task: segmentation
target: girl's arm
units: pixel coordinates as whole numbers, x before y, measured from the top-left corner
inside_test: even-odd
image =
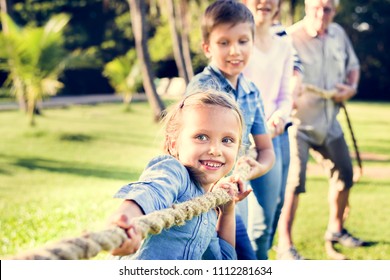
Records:
[[[234,205],[233,207],[233,211],[226,211],[226,207],[230,207],[225,204],[219,208],[222,210],[220,211],[218,220],[217,225],[217,233],[219,237],[220,238],[224,240],[230,244],[234,247],[235,247],[236,239],[235,237],[236,233],[236,227],[235,216]]]
[[[109,222],[124,229],[129,237],[119,248],[115,249],[110,253],[113,255],[117,255],[122,256],[132,254],[136,252],[139,248],[141,244],[142,240],[142,234],[138,233],[131,221],[134,218],[144,215],[141,209],[135,201],[129,200],[124,200],[123,202],[116,212],[110,217]]]
[[[217,225],[217,232],[219,237],[235,247],[235,235],[236,230],[235,213],[235,203],[247,197],[251,191],[251,190],[244,191],[244,184],[239,175],[232,175],[221,180],[213,186],[212,191],[221,188],[228,192],[233,199],[229,202],[219,207],[219,215]]]

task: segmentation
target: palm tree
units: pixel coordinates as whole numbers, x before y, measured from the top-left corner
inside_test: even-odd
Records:
[[[135,50],[131,49],[126,55],[118,57],[111,61],[106,64],[103,71],[103,75],[108,78],[110,85],[114,88],[116,93],[123,95],[123,100],[126,106],[126,110],[130,110],[130,105],[132,98],[133,93],[134,93],[142,82],[142,77],[140,67],[136,55]]]
[[[7,84],[11,86],[11,90],[19,100],[25,100],[27,104],[27,110],[30,125],[35,125],[35,111],[37,107],[37,103],[47,96],[55,95],[63,86],[59,79],[64,70],[75,58],[75,53],[69,53],[64,46],[64,39],[63,30],[71,18],[65,14],[59,14],[53,17],[42,27],[31,27],[19,28],[8,15],[2,14],[3,18],[8,28],[6,33],[3,32],[0,37],[0,59],[0,68],[9,72]],[[79,55],[81,51],[77,51]]]
[[[2,30],[3,34],[9,34],[8,20],[7,18],[8,12],[8,8],[7,1],[5,0],[0,0],[0,7],[1,13],[0,17],[1,17]],[[19,108],[24,111],[26,111],[26,103],[24,97],[21,95],[17,95],[16,97],[18,101],[19,105]],[[16,79],[15,80],[15,86],[16,88],[20,87],[20,83],[21,82]],[[12,59],[7,62],[9,63],[9,67],[12,68]],[[11,46],[7,45],[7,51],[10,52],[11,50]],[[17,92],[19,92],[18,89]]]
[[[163,115],[165,111],[165,106],[159,97],[156,88],[154,84],[154,77],[151,66],[151,61],[149,53],[147,46],[146,25],[146,20],[145,22],[146,14],[146,9],[145,4],[143,0],[128,0],[130,8],[131,21],[135,42],[137,55],[141,66],[141,71],[143,79],[143,84],[144,88],[148,101],[152,108],[155,121],[160,120]]]

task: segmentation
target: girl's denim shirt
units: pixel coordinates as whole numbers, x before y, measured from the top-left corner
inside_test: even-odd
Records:
[[[205,213],[200,215],[188,221],[183,226],[174,226],[168,229],[163,230],[160,234],[147,236],[139,250],[133,255],[120,258],[122,259],[169,260],[178,259],[188,259],[192,260],[207,259],[236,259],[236,255],[234,247],[224,240],[219,238],[216,231],[217,215],[216,211],[213,209]],[[123,187],[116,193],[114,197],[135,201],[141,208],[145,214],[170,207],[174,204],[184,202],[198,196],[204,195],[204,190],[196,182],[192,180],[188,171],[178,160],[171,156],[167,155],[162,155],[151,160],[143,172],[138,182],[131,183]]]

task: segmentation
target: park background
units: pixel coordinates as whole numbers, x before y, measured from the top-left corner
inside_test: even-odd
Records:
[[[176,98],[182,94],[182,84],[176,78],[185,83],[195,73],[199,72],[207,63],[200,47],[199,21],[201,13],[210,1],[175,1],[171,0],[127,1],[90,0],[86,1],[28,1],[1,0],[1,10],[7,12],[10,18],[2,17],[2,29],[0,45],[0,103],[7,104],[17,99],[20,110],[0,111],[0,257],[41,246],[51,241],[104,227],[106,219],[119,203],[111,197],[120,186],[137,179],[148,160],[161,151],[158,120],[163,110]],[[347,224],[359,236],[371,242],[371,247],[355,249],[342,249],[351,259],[390,259],[388,188],[390,180],[390,146],[388,89],[390,85],[389,72],[388,37],[390,1],[341,1],[336,20],[345,28],[351,39],[361,63],[362,74],[357,96],[347,105],[362,155],[365,173],[351,194],[352,212]],[[309,192],[302,200],[294,233],[298,249],[313,259],[327,259],[322,243],[327,220],[327,179],[313,162],[309,171]],[[63,103],[61,109],[45,109],[45,102],[58,97],[79,97],[87,95],[122,95],[124,103],[70,106]],[[287,26],[303,17],[303,1],[283,1],[282,22]],[[37,86],[18,91],[15,85],[19,77],[22,81],[35,79]],[[35,118],[32,123],[24,112],[31,102]],[[44,30],[51,30],[53,40],[39,44],[46,38]],[[128,103],[135,92],[141,99]],[[340,117],[347,135],[346,122],[342,113]],[[66,17],[55,17],[65,12]]]

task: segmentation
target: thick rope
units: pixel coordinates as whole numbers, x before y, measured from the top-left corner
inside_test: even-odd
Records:
[[[115,226],[101,231],[88,233],[80,237],[65,239],[43,248],[20,254],[10,258],[14,260],[70,260],[89,259],[94,257],[102,251],[111,251],[119,247],[128,237],[124,229]],[[216,190],[182,203],[173,205],[172,208],[163,209],[134,219],[134,223],[137,229],[144,239],[149,234],[159,234],[163,229],[167,229],[175,225],[184,225],[186,221],[207,212],[212,209],[225,204],[233,198],[227,192],[221,189]],[[236,173],[244,180],[248,177],[250,166],[246,164],[242,164],[236,169]]]
[[[354,176],[354,182],[358,182],[363,173],[363,166],[362,161],[360,155],[359,149],[355,135],[352,126],[351,122],[345,103],[341,102],[340,105],[341,107],[344,111],[346,119],[350,133],[354,148],[356,158],[359,168],[359,173],[355,175]],[[317,95],[323,98],[327,99],[331,99],[337,92],[336,90],[324,90],[313,85],[308,84],[304,84],[304,86],[305,92]]]
[[[347,109],[345,104],[343,103],[341,103],[341,107],[343,108],[347,122],[351,136],[353,142],[355,153],[356,158],[359,168],[359,174],[354,175],[354,182],[358,182],[360,178],[363,174],[363,166],[362,161],[356,139],[353,131],[352,126]]]

